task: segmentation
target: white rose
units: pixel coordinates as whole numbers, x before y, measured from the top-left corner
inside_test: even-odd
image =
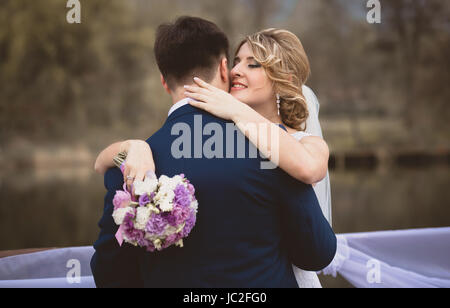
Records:
[[[144,238],[153,242],[157,239],[161,238],[160,237],[156,235],[150,235],[149,233],[145,233],[145,237]]]
[[[163,199],[159,204],[161,211],[165,212],[169,212],[172,211],[173,207],[173,205],[171,201],[173,199]]]
[[[157,205],[158,204],[169,202],[172,202],[175,196],[175,193],[171,190],[169,190],[165,188],[160,188],[154,199]]]
[[[198,207],[198,201],[196,200],[194,201],[192,201],[190,205],[192,209],[193,208],[197,213]]]
[[[159,179],[159,182],[160,186],[167,184],[170,180],[170,178],[169,178],[165,175],[161,175]]]
[[[158,183],[159,182],[155,179],[146,178],[144,181],[135,181],[134,184],[135,195],[139,195],[140,196],[146,194],[150,195],[151,193],[156,191]]]
[[[177,229],[178,228],[172,227],[174,226],[167,225],[165,230],[163,234],[164,237],[166,237],[175,233],[176,233]]]
[[[117,225],[121,225],[127,213],[129,213],[133,214],[133,208],[129,207],[124,207],[126,208],[119,208],[115,210],[114,209],[113,216],[112,214],[114,220]]]
[[[137,209],[136,216],[136,220],[134,226],[137,230],[145,230],[145,228],[147,224],[152,210],[146,207],[140,207],[138,208]]]
[[[170,178],[164,175],[162,175],[159,180],[160,185],[160,189],[170,190],[174,190],[178,184],[182,183],[182,177],[178,175],[173,177],[174,178]]]
[[[172,178],[172,182],[177,185],[182,183],[183,179],[180,175],[177,175]]]

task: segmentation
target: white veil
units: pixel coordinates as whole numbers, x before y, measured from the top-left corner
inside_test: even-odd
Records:
[[[299,132],[293,135],[298,139],[309,135],[318,136],[323,138],[323,136],[319,120],[319,114],[320,104],[314,92],[308,86],[303,86],[302,90],[305,97],[309,113],[309,116],[306,122],[306,132]],[[331,196],[329,175],[328,171],[325,178],[313,187],[323,213],[325,217],[331,225],[332,223]],[[316,273],[302,270],[293,265],[294,274],[300,288],[320,288],[321,285]]]
[[[316,96],[312,90],[308,86],[303,86],[302,89],[306,100],[309,113],[309,116],[306,122],[306,133],[316,136],[323,137],[322,131],[319,120],[319,113],[320,105],[318,100]],[[331,194],[329,174],[328,171],[325,178],[314,186],[314,189],[323,213],[331,226],[332,222]]]

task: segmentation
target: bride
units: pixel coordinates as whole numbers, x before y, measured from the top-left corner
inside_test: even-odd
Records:
[[[329,149],[323,138],[318,118],[319,104],[312,90],[305,86],[310,73],[309,61],[300,40],[291,32],[278,29],[268,29],[246,37],[237,49],[230,78],[231,82],[230,94],[220,90],[197,78],[194,79],[196,86],[185,86],[186,91],[185,96],[192,99],[189,103],[193,106],[204,110],[220,118],[233,121],[252,143],[263,149],[270,149],[269,145],[260,142],[269,140],[263,125],[256,125],[257,130],[245,130],[246,125],[250,123],[279,124],[279,157],[278,166],[296,179],[307,184],[313,184],[316,194],[325,217],[331,222],[331,206],[328,167]],[[127,152],[127,157],[124,172],[124,181],[129,186],[136,180],[143,180],[147,171],[154,171],[155,167],[150,147],[144,140],[128,140],[112,144],[100,153],[95,164],[95,170],[102,174],[109,168],[114,166],[113,159],[119,152]],[[316,273],[304,271],[294,266],[294,271],[299,287],[321,287]],[[164,82],[165,91],[170,91]]]

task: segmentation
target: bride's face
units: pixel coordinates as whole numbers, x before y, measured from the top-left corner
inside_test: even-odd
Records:
[[[264,68],[260,64],[255,61],[253,52],[246,42],[240,49],[234,60],[233,68],[230,73],[231,78],[231,88],[230,93],[237,99],[253,107],[260,106],[263,104],[274,104],[275,96],[270,79],[267,76]]]

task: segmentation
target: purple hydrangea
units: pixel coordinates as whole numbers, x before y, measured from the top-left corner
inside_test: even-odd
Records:
[[[188,184],[188,188],[187,188],[190,194],[194,197],[195,191],[195,189],[193,185],[192,184]]]
[[[137,240],[137,244],[142,247],[147,247],[151,244],[153,243],[151,241],[144,238],[140,238]],[[144,235],[145,237],[145,234]]]
[[[125,229],[130,229],[134,227],[134,225],[133,221],[136,216],[136,212],[134,209],[133,213],[128,212],[126,213],[123,222],[123,226],[124,224]]]
[[[125,216],[123,223],[125,236],[130,240],[134,242],[141,243],[143,243],[145,235],[145,232],[134,228],[134,224],[135,214],[129,213],[128,212]]]
[[[139,205],[142,207],[146,205],[151,202],[150,197],[149,198],[148,194],[144,194],[139,197]]]
[[[163,245],[162,246],[163,250],[164,249],[174,244],[179,241],[179,240],[183,238],[183,237],[180,231],[179,233],[177,233],[167,236]]]
[[[187,237],[195,225],[196,221],[196,213],[194,209],[190,209],[189,217],[187,218],[185,227],[183,228],[182,233],[181,231],[183,237]]]
[[[166,227],[167,223],[165,219],[159,214],[152,214],[146,226],[145,231],[148,233],[157,235],[161,235],[164,231]]]
[[[180,184],[178,184],[174,191],[175,195],[174,199],[174,203],[179,205],[183,207],[189,207],[191,200],[191,195],[188,189],[186,189],[184,185]]]
[[[188,207],[183,207],[177,204],[175,204],[173,209],[171,212],[167,213],[163,213],[162,216],[167,222],[169,224],[174,227],[180,226],[180,225],[184,223],[189,216],[190,212],[190,208]]]
[[[153,244],[152,242],[151,244],[150,240],[148,246],[146,246],[146,251],[150,252],[154,252],[156,249]]]

